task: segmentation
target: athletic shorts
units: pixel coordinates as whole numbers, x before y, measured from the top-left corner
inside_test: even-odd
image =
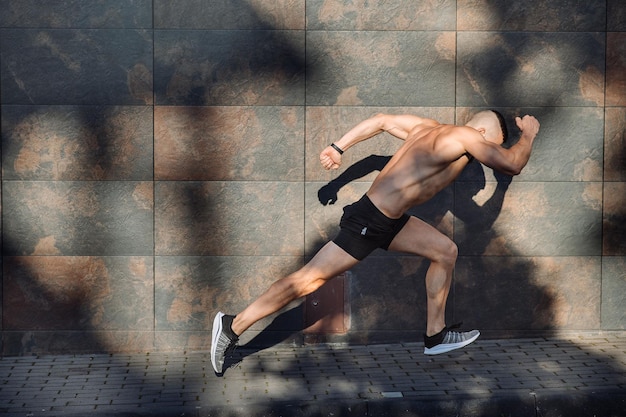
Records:
[[[406,214],[397,219],[392,219],[384,215],[371,201],[365,194],[361,199],[353,204],[344,207],[344,213],[340,222],[340,232],[332,241],[356,259],[362,260],[377,248],[387,250],[392,241],[408,221],[410,216]]]

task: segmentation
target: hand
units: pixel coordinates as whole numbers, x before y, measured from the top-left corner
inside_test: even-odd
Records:
[[[321,152],[320,157],[320,162],[324,168],[324,169],[328,170],[333,169],[338,169],[341,164],[341,154],[334,149],[330,145]]]
[[[540,125],[536,118],[530,115],[526,115],[522,118],[516,116],[516,123],[518,127],[522,132],[522,134],[529,136],[533,138],[537,135]]]

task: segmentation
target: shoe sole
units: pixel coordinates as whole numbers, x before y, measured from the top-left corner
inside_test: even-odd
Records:
[[[225,315],[219,311],[214,320],[212,330],[211,358],[211,362],[214,369],[216,373],[221,373],[221,370],[217,370],[216,357],[217,341],[220,333],[222,332],[222,317]]]
[[[463,342],[452,344],[444,344],[438,345],[432,348],[424,348],[424,354],[429,355],[437,355],[449,352],[466,346],[470,344],[476,340],[480,335],[479,331],[475,336]]]

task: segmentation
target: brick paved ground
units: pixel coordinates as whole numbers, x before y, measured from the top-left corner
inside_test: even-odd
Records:
[[[465,350],[434,357],[424,356],[422,343],[364,346],[338,346],[276,347],[257,352],[241,350],[235,353],[232,366],[220,377],[214,375],[207,352],[158,353],[127,355],[93,355],[26,357],[11,357],[0,360],[0,415],[24,416],[88,415],[92,414],[169,416],[334,415],[401,415],[405,416],[448,415],[493,415],[548,416],[567,415],[626,416],[626,332],[579,334],[557,339],[479,340]]]

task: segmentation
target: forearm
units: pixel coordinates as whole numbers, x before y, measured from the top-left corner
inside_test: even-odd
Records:
[[[513,165],[518,174],[525,167],[529,160],[532,152],[532,147],[534,139],[534,136],[531,136],[522,134],[519,140],[511,149],[515,151]]]
[[[383,132],[383,123],[380,115],[376,115],[359,123],[351,129],[338,140],[339,141],[333,142],[344,151],[356,144],[362,141],[370,138],[378,134]]]
[[[526,165],[529,160],[531,154],[533,143],[539,131],[540,123],[532,116],[526,115],[522,118],[516,116],[516,123],[521,132],[520,138],[516,144],[512,146],[509,150],[513,154],[511,164],[511,175],[518,175]]]

